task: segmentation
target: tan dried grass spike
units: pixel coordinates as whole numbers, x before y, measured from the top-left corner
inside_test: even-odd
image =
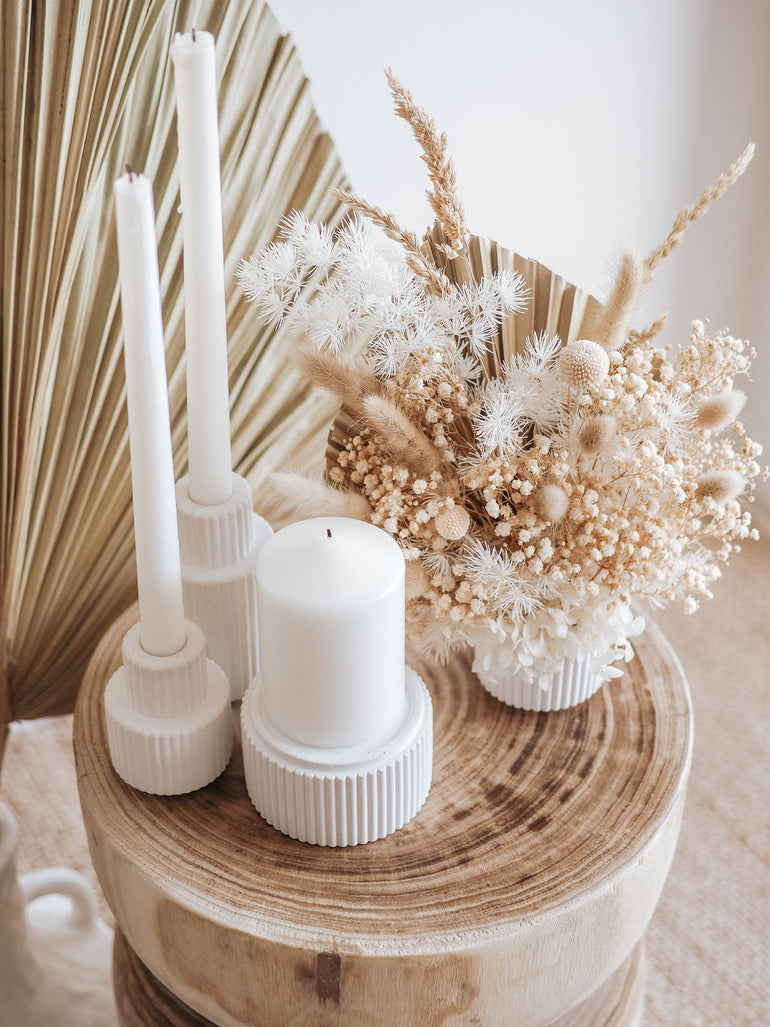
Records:
[[[456,254],[464,249],[468,232],[465,220],[465,213],[457,192],[456,175],[453,162],[449,154],[446,134],[438,131],[435,121],[425,110],[416,103],[412,94],[388,68],[385,72],[394,101],[396,113],[409,124],[418,143],[423,151],[422,158],[426,163],[433,188],[427,195],[432,208],[438,220],[445,230],[451,250]]]

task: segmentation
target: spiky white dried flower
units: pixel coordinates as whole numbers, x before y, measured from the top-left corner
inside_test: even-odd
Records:
[[[489,382],[483,394],[483,405],[477,416],[474,426],[475,434],[482,453],[488,455],[495,452],[500,456],[511,457],[523,450],[527,420],[523,403],[520,397],[509,389],[504,379],[496,379]]]

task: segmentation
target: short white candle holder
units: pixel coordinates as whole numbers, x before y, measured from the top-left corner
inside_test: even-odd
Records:
[[[185,615],[200,627],[205,637],[209,657],[222,668],[230,682],[232,701],[240,700],[259,669],[258,656],[257,595],[255,572],[256,557],[263,544],[274,533],[267,521],[253,511],[252,489],[244,478],[232,473],[233,488],[231,498],[224,503],[208,506],[197,503],[189,496],[187,476],[176,484],[176,495]]]
[[[247,692],[240,711],[245,780],[251,801],[263,818],[280,832],[301,841],[324,846],[351,846],[374,841],[389,835],[409,822],[424,804],[431,786],[433,749],[431,700],[426,686],[414,670],[405,667],[405,714],[390,738],[373,746],[318,747],[296,742],[280,732],[269,719],[259,677]]]
[[[201,628],[185,619],[186,641],[181,650],[169,656],[153,656],[142,649],[138,622],[126,633],[122,646],[123,664],[110,679],[106,687],[104,700],[109,750],[114,769],[125,782],[142,791],[159,795],[176,795],[194,791],[213,781],[225,768],[231,755],[232,735],[229,682],[223,670],[206,656],[206,644]]]

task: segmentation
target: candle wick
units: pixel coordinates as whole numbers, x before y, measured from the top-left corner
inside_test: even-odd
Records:
[[[130,165],[126,163],[126,172],[128,175],[130,183],[131,182],[133,181],[134,173]]]
[[[196,32],[195,28],[192,28],[191,32],[193,44],[194,43],[196,42]]]
[[[327,527],[327,536],[328,538],[332,538],[332,534],[331,529],[328,529]]]

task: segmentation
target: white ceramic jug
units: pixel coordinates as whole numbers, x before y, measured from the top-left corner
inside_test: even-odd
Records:
[[[0,802],[0,1023],[13,1027],[112,1027],[118,1023],[112,987],[111,962],[113,932],[97,915],[95,896],[88,882],[79,874],[67,868],[48,868],[25,874],[19,879],[16,873],[17,825],[9,809]]]

